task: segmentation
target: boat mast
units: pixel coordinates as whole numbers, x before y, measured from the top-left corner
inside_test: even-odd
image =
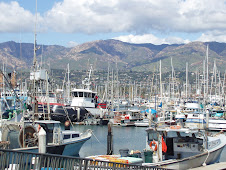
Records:
[[[111,93],[111,108],[113,113],[114,105],[113,107],[114,100],[114,96],[113,98],[114,92],[113,94],[114,88],[114,77],[113,68],[112,71],[112,80]]]
[[[207,71],[206,76],[206,90],[207,94],[206,92],[207,96],[206,96],[208,99],[208,80],[209,76],[208,69],[208,53],[209,45],[207,45],[206,56],[206,63],[207,61],[206,66],[207,64],[206,69],[206,73]]]
[[[173,78],[174,69],[172,61],[172,56],[171,58],[171,68],[172,68],[171,72],[172,76],[171,74],[172,83],[171,81],[172,85],[172,98],[174,98],[174,76]]]
[[[36,1],[36,7],[35,16],[35,20],[34,35],[34,49],[33,53],[34,51],[33,66],[33,96],[32,94],[33,100],[34,100],[36,95],[36,91],[35,78],[35,74],[37,65],[36,52],[37,51],[36,44],[36,36],[37,36],[36,32],[37,16],[37,0]],[[32,109],[34,113],[35,111],[35,105],[36,101],[34,101],[33,101],[33,105]],[[33,113],[32,118],[34,121],[34,115]]]
[[[203,60],[203,87],[204,85],[203,90],[203,102],[205,103],[206,87],[205,84],[205,60]]]
[[[70,93],[70,79],[69,74],[70,76],[69,62],[68,65],[67,71],[68,77],[67,90],[67,99],[69,103]]]
[[[46,92],[47,102],[48,116],[49,121],[50,119],[50,110],[49,97],[49,89],[48,76],[46,71]]]
[[[118,72],[118,68],[117,59],[116,60],[116,72],[117,70],[116,74],[117,78],[116,76],[117,86],[117,106],[118,108],[117,108],[119,112],[119,87]]]
[[[216,78],[217,74],[216,76],[217,72],[216,74],[217,70],[216,65],[216,60],[214,60],[214,72],[215,86],[215,103],[216,101],[216,96],[217,90],[216,92],[217,82],[217,76]]]
[[[108,100],[109,97],[109,71],[110,73],[109,68],[110,70],[109,65],[109,60],[108,63],[108,69],[107,78],[106,91],[106,100],[108,103],[109,99]]]
[[[220,75],[220,71],[218,72],[219,84],[219,90],[218,88],[219,92],[218,90],[219,96],[220,104],[222,104],[221,99],[221,97],[223,93],[221,93],[221,82]]]
[[[186,93],[185,97],[186,95],[186,101],[188,97],[188,62],[186,62],[186,91],[185,95]]]
[[[160,91],[161,101],[162,103],[162,78],[161,65],[161,59],[160,62]]]

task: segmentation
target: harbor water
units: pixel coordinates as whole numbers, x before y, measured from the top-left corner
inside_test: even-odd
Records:
[[[142,152],[143,150],[146,146],[146,130],[145,132],[146,127],[129,127],[113,126],[112,130],[113,134],[113,154],[119,154],[119,150],[122,149],[129,149],[129,151],[134,150],[138,150]],[[85,157],[93,155],[106,155],[107,153],[107,141],[108,127],[106,126],[84,125],[73,125],[74,129],[83,132],[88,129],[92,129],[93,130],[93,134],[90,140],[89,140],[84,144],[79,153],[80,157]],[[226,147],[225,147],[222,153],[220,158],[220,162],[226,162]]]
[[[113,154],[119,154],[119,149],[125,149],[134,150],[138,150],[142,151],[145,147],[146,134],[145,129],[146,128],[138,127],[129,127],[113,126],[112,130],[113,134]],[[75,130],[79,130],[80,132],[84,131],[83,132],[87,129],[92,129],[93,133],[91,139],[86,142],[83,146],[80,151],[80,157],[84,157],[92,155],[106,155],[107,153],[107,141],[108,127],[106,126],[84,125],[86,126],[78,125],[74,125]]]

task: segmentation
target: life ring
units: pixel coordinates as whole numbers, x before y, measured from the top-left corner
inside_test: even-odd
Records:
[[[150,147],[153,151],[157,151],[157,143],[155,141],[151,141],[149,145]],[[154,144],[154,149],[153,147]]]

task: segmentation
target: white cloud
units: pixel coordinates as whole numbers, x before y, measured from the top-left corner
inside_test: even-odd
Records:
[[[138,35],[134,35],[130,34],[130,35],[116,37],[112,39],[115,39],[125,42],[140,44],[141,43],[150,43],[158,45],[163,44],[175,44],[188,43],[191,41],[187,40],[183,40],[182,38],[176,37],[159,38],[151,34]]]
[[[226,42],[226,31],[210,31],[212,32],[207,32],[202,34],[197,40],[197,41],[208,42],[216,41],[217,42]]]
[[[137,34],[137,36],[119,37],[127,41],[133,41],[138,43],[142,43],[150,41],[155,44],[164,43],[185,43],[189,41],[176,37],[169,37],[170,33],[173,32],[175,36],[178,33],[204,33],[198,40],[220,40],[226,43],[226,39],[222,31],[226,30],[226,5],[225,0],[143,0],[62,0],[62,2],[56,2],[50,10],[42,14],[38,14],[38,24],[37,33],[48,29],[49,32],[73,33],[96,34],[125,32]],[[0,2],[0,32],[32,32],[34,28],[35,16],[27,9],[22,8],[16,1],[13,1],[8,3]],[[167,38],[158,38],[149,33],[151,32],[157,32],[167,36]],[[219,31],[219,35],[215,34]]]
[[[150,30],[157,30],[163,32],[196,32],[219,29],[226,29],[226,9],[225,0],[157,0],[107,0],[83,0],[79,1],[69,0],[65,0],[62,2],[56,3],[51,10],[48,11],[45,16],[48,24],[51,28],[59,32],[79,32],[90,33],[107,32],[128,32],[132,31],[140,34],[149,33]]]
[[[18,2],[13,1],[8,3],[0,2],[0,32],[32,32],[34,28],[34,17],[31,12],[30,12],[19,6]]]
[[[67,44],[67,47],[74,47],[78,45],[78,43],[73,41],[69,41]]]

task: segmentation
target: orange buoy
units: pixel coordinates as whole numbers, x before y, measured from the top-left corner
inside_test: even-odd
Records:
[[[153,151],[157,151],[157,143],[155,141],[151,141],[149,145],[150,147]],[[153,146],[154,146],[154,147],[153,148]]]
[[[67,122],[66,120],[64,124],[65,126],[66,127],[70,126],[70,121],[68,119]]]

